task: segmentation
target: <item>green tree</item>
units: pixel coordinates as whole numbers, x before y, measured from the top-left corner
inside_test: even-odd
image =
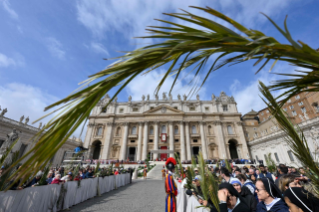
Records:
[[[184,10],[180,13],[167,14],[165,15],[187,22],[183,25],[165,20],[157,20],[169,26],[153,26],[147,29],[152,35],[140,37],[144,39],[157,39],[161,42],[137,49],[117,58],[119,60],[105,69],[91,76],[83,82],[78,90],[65,98],[45,108],[47,110],[60,106],[61,107],[52,112],[60,112],[35,136],[40,140],[26,155],[16,162],[13,166],[31,154],[35,152],[26,162],[21,171],[15,173],[19,178],[30,176],[33,171],[44,167],[58,150],[80,125],[87,120],[91,111],[104,95],[114,87],[120,86],[111,101],[124,89],[126,85],[139,75],[151,72],[165,65],[170,65],[154,92],[158,92],[168,77],[175,76],[170,91],[171,92],[182,72],[188,71],[194,74],[195,78],[201,74],[205,76],[200,86],[191,90],[191,93],[196,93],[201,86],[205,83],[210,74],[226,65],[232,65],[255,59],[255,66],[260,64],[256,74],[266,66],[269,62],[273,62],[270,71],[278,61],[284,61],[296,66],[310,69],[314,71],[300,71],[293,74],[283,74],[287,79],[279,81],[268,87],[262,87],[263,91],[267,88],[271,91],[285,89],[284,93],[277,98],[284,97],[279,107],[292,96],[302,91],[318,91],[318,81],[319,53],[301,41],[294,41],[287,27],[287,17],[284,22],[284,29],[281,28],[267,16],[265,16],[270,22],[287,40],[288,44],[281,43],[274,38],[254,29],[249,29],[221,13],[211,8],[192,7],[227,22],[232,27],[227,27],[203,16],[198,16]],[[189,27],[194,25],[205,29],[200,30],[195,27]],[[210,57],[215,61],[210,63]]]

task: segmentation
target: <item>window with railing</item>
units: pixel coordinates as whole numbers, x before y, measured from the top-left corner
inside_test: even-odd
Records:
[[[97,136],[101,136],[102,134],[102,127],[98,127],[96,133]]]
[[[175,126],[174,129],[174,134],[177,135],[178,135],[178,126]]]
[[[295,116],[297,115],[296,111],[292,111],[292,115]]]
[[[306,112],[306,108],[304,107],[302,107],[301,110],[304,114]]]
[[[298,103],[299,106],[302,106],[303,104],[302,100],[301,102]]]
[[[228,134],[232,135],[233,134],[234,134],[233,130],[231,125],[228,125],[227,128]]]
[[[294,161],[294,157],[292,151],[290,150],[286,153],[288,153],[289,157],[292,162]]]
[[[154,134],[154,129],[152,125],[150,128],[149,134],[152,135]]]
[[[137,133],[137,127],[135,126],[133,126],[131,130],[131,134],[134,135],[138,134]]]
[[[280,162],[279,158],[277,153],[274,153],[275,157],[277,162]]]
[[[221,106],[223,107],[223,111],[226,112],[228,111],[228,106],[226,105]]]
[[[197,130],[195,125],[193,125],[192,128],[192,134],[197,134]]]
[[[161,128],[161,133],[167,133],[166,129],[166,125],[162,125]]]

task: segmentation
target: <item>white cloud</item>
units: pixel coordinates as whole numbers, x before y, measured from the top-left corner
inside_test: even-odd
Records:
[[[56,38],[52,37],[50,37],[46,39],[46,44],[48,49],[53,56],[58,58],[60,59],[64,59],[65,55],[65,51],[63,50],[63,46],[60,41],[59,42]]]
[[[5,68],[9,66],[15,66],[16,64],[15,60],[11,58],[10,58],[5,55],[1,53],[0,54],[0,67],[4,67]]]
[[[269,74],[268,72],[262,71],[249,83],[244,85],[240,81],[236,79],[230,87],[230,90],[235,99],[237,103],[238,111],[243,114],[244,114],[252,110],[258,111],[266,107],[265,103],[263,101],[260,96],[260,93],[258,88],[260,80],[262,82],[266,85],[270,85],[273,81],[279,80],[283,78],[287,79],[287,77],[278,76],[278,75]],[[277,73],[292,73],[295,69],[295,67],[290,66],[287,64],[277,64],[272,72]],[[277,96],[285,91],[278,91],[272,92],[273,96]]]
[[[19,17],[17,13],[12,9],[10,4],[8,0],[2,0],[2,3],[3,7],[9,14],[12,18],[18,20]]]
[[[44,108],[49,105],[59,100],[59,98],[45,92],[39,88],[24,84],[18,83],[11,83],[0,86],[0,99],[1,109],[7,108],[8,112],[4,116],[19,121],[21,116],[24,115],[25,118],[29,117],[30,120],[28,124],[32,125],[32,122],[36,120],[46,114],[48,112],[44,112]],[[44,124],[48,122],[52,117],[51,116],[39,121]],[[81,129],[77,129],[74,134],[75,136],[79,136]],[[86,132],[86,128],[83,133],[81,138],[84,138]],[[39,126],[39,122],[32,126],[38,127]]]
[[[168,16],[163,17],[162,13],[182,12],[178,9],[181,8],[199,15],[212,18],[214,17],[199,10],[189,8],[188,6],[193,5],[194,1],[189,0],[177,1],[164,1],[136,0],[132,1],[122,0],[111,0],[107,1],[99,0],[94,1],[88,0],[78,0],[76,5],[77,13],[77,19],[96,36],[100,38],[115,31],[120,32],[128,38],[135,36],[145,35],[145,27],[152,25],[160,25],[160,23],[153,20],[156,18],[163,18],[167,20]],[[263,0],[257,1],[253,0],[242,1],[224,0],[222,1],[199,1],[194,5],[204,7],[208,6],[223,12],[249,28],[253,27],[262,22],[267,21],[265,17],[258,12],[263,12],[270,16],[279,15],[283,8],[289,7],[289,2],[285,1],[273,1]],[[181,23],[184,22],[180,20],[177,22]]]
[[[101,43],[93,42],[92,42],[90,46],[93,50],[97,53],[103,54],[108,56],[109,54],[109,53]]]
[[[154,93],[157,86],[160,81],[164,75],[165,72],[162,70],[158,71],[153,71],[147,74],[138,76],[131,82],[127,85],[126,90],[127,94],[132,96],[133,100],[141,100],[142,95],[150,94],[150,99],[155,99]],[[172,92],[173,99],[177,99],[177,95],[180,94],[182,97],[184,94],[188,95],[190,90],[192,89],[192,85],[188,85],[188,80],[177,80],[177,81]],[[159,98],[162,98],[162,93],[164,92],[168,93],[174,80],[174,76],[168,78],[163,85],[159,93]],[[200,98],[204,100],[209,97],[205,95],[206,89],[204,86],[199,92]],[[194,95],[190,98],[194,99],[197,95]],[[192,76],[187,76],[188,79]]]

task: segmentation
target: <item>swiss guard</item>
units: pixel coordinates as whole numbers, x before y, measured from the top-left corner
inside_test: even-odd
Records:
[[[177,187],[175,183],[173,178],[173,174],[175,170],[176,161],[174,158],[170,157],[171,158],[168,158],[165,164],[167,169],[168,169],[168,173],[165,178],[165,190],[167,194],[165,212],[176,212],[177,210],[176,197],[178,193]]]

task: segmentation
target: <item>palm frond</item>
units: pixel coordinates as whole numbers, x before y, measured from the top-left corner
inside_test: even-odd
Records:
[[[208,194],[209,192],[207,185],[207,175],[206,171],[207,167],[205,162],[203,158],[203,156],[201,152],[200,151],[198,156],[199,166],[199,172],[201,177],[200,184],[201,189],[204,200],[208,200],[209,196]]]
[[[231,165],[230,164],[228,160],[229,159],[225,159],[225,167],[230,171],[228,172],[232,173]]]
[[[237,64],[251,59],[256,60],[255,66],[264,60],[263,67],[272,60],[285,61],[297,66],[308,66],[319,67],[319,53],[302,42],[294,42],[284,21],[285,29],[279,28],[271,19],[267,17],[271,22],[286,38],[290,44],[282,44],[272,37],[266,35],[258,30],[248,29],[230,18],[211,8],[193,7],[227,22],[240,33],[236,33],[233,29],[224,26],[210,19],[195,15],[189,12],[165,14],[169,17],[184,21],[188,24],[183,25],[165,20],[157,20],[170,25],[169,27],[151,27],[147,29],[152,35],[140,37],[146,39],[155,39],[159,38],[165,41],[137,49],[117,58],[119,60],[103,70],[91,76],[85,81],[80,89],[61,100],[45,108],[45,111],[60,105],[60,113],[51,120],[36,136],[39,140],[35,146],[19,160],[13,166],[27,158],[24,166],[17,174],[19,178],[28,177],[36,170],[44,167],[58,150],[82,123],[86,121],[92,109],[108,91],[118,86],[117,91],[105,107],[107,107],[124,88],[130,82],[139,75],[153,71],[165,65],[170,66],[155,89],[157,93],[169,76],[176,75],[170,90],[173,89],[177,80],[186,69],[193,68],[191,72],[196,77],[204,75],[203,85],[210,74],[226,65]],[[309,86],[293,80],[289,83],[277,82],[272,89],[283,87],[288,89],[288,96]],[[218,56],[213,64],[207,63],[214,54]],[[190,89],[190,96],[198,90]],[[204,26],[205,30],[199,30],[195,28]],[[190,23],[197,27],[189,27]]]
[[[285,139],[288,144],[296,157],[299,160],[303,167],[308,167],[309,169],[308,175],[307,175],[316,189],[315,191],[316,195],[319,195],[319,178],[318,180],[319,173],[319,169],[318,164],[313,158],[306,139],[303,132],[298,125],[294,125],[289,119],[276,101],[276,100],[272,95],[267,87],[261,82],[259,82],[259,89],[263,97],[263,101],[267,104],[269,110],[272,115],[277,121],[281,129],[285,133],[286,137]]]

